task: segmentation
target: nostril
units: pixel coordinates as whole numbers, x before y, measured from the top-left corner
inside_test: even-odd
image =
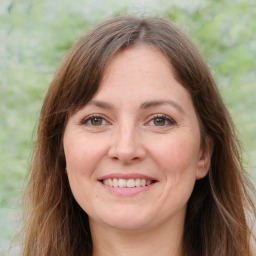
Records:
[[[120,158],[116,157],[112,157],[112,159],[116,161],[117,160]]]

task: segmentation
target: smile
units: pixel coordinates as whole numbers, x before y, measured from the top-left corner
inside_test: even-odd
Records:
[[[121,179],[115,178],[111,179],[109,178],[107,179],[103,179],[102,181],[104,185],[112,187],[130,188],[141,187],[143,187],[151,185],[154,181],[152,180],[142,179],[138,178],[134,179]]]

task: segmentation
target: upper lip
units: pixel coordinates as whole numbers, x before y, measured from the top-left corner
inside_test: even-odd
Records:
[[[110,174],[109,174],[99,177],[97,180],[101,181],[107,179],[115,179],[113,178],[120,179],[143,179],[156,181],[156,179],[152,177],[142,174],[136,173],[112,173]]]

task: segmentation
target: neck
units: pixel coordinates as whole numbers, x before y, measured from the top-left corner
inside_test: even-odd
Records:
[[[93,256],[126,256],[130,255],[137,256],[145,255],[164,256],[182,256],[181,249],[182,240],[183,234],[183,229],[184,223],[176,223],[166,224],[153,229],[131,231],[123,230],[119,230],[100,225],[100,224],[90,221],[91,232],[93,244]]]

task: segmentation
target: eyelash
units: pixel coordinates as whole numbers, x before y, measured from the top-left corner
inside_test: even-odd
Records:
[[[153,124],[153,126],[160,127],[164,127],[169,126],[177,124],[176,123],[173,119],[168,116],[161,114],[157,114],[150,118],[150,120],[144,125],[150,125],[150,121],[151,122],[157,119],[163,119],[165,123],[162,125],[157,125]],[[84,125],[94,126],[95,127],[105,125],[105,123],[104,124],[100,123],[99,125],[93,125],[92,123],[88,124],[89,121],[91,121],[96,118],[102,120],[102,122],[105,122],[107,123],[106,119],[103,116],[99,115],[91,115],[81,120],[81,124]],[[167,125],[166,123],[167,121]]]
[[[91,115],[81,120],[81,124],[84,125],[88,125],[98,127],[96,126],[98,125],[94,125],[91,123],[92,124],[88,124],[89,121],[93,121],[92,120],[97,118],[102,120],[102,122],[107,122],[105,118],[103,116],[99,115]],[[101,123],[100,125],[97,126],[103,126],[102,125]]]
[[[162,119],[166,122],[168,123],[166,124],[158,126],[156,125],[154,126],[160,127],[164,127],[174,125],[176,124],[175,120],[174,120],[168,116],[167,116],[163,114],[157,114],[153,116],[146,124],[147,125],[151,122],[157,119]]]

